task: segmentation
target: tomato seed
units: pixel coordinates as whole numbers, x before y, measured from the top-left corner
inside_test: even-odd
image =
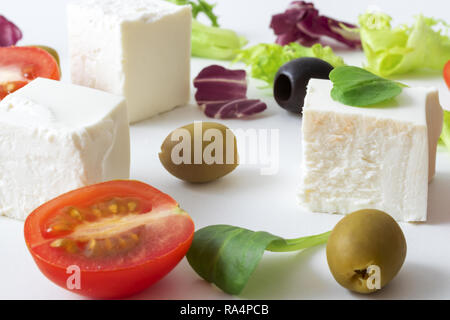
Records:
[[[136,234],[132,233],[131,236],[131,238],[135,241],[139,241],[139,236]]]
[[[102,213],[100,209],[94,208],[93,210],[92,208],[92,213],[98,218],[100,218],[102,215]]]
[[[120,247],[123,249],[124,248],[126,248],[127,244],[127,243],[123,238],[119,237],[118,239]]]
[[[78,251],[78,247],[76,243],[75,242],[71,240],[67,240],[65,246],[66,251],[70,253],[76,253]]]
[[[15,90],[16,86],[14,83],[9,83],[5,85],[6,89],[6,90],[8,93],[12,93]]]
[[[83,218],[79,210],[75,209],[71,209],[69,214],[70,214],[71,217],[81,221],[82,219],[83,221]]]
[[[95,239],[91,239],[88,244],[88,248],[91,250],[92,250],[94,249],[96,245],[96,241]]]
[[[65,239],[58,239],[54,241],[50,244],[51,247],[56,248],[62,247],[64,245]]]
[[[104,240],[105,244],[105,248],[108,250],[111,250],[113,246],[110,239],[106,239]]]
[[[137,207],[137,204],[134,202],[128,202],[128,208],[130,212],[134,212]]]
[[[50,228],[46,231],[50,233],[54,232],[69,231],[73,230],[73,226],[66,223],[62,223],[60,224],[55,224],[50,227]]]
[[[116,214],[118,211],[118,205],[116,204],[112,204],[108,206],[108,208],[112,213]]]

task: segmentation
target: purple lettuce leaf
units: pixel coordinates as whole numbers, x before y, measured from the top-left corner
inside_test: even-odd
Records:
[[[329,37],[352,48],[361,48],[361,43],[359,33],[348,29],[358,28],[355,25],[337,20],[326,16],[319,15],[319,11],[315,9],[313,3],[309,3],[304,1],[293,1],[284,13],[273,15],[270,26],[274,31],[277,36],[276,43],[281,45],[285,45],[295,41],[305,46],[311,46],[316,43],[322,43],[322,38]]]
[[[249,116],[264,111],[267,107],[265,103],[260,100],[254,99],[248,99],[245,98],[241,99],[236,99],[223,103],[214,103],[204,104],[200,106],[201,108],[208,117],[219,119],[226,119],[241,118]]]
[[[225,102],[234,99],[245,98],[247,89],[246,74],[245,70],[229,70],[217,65],[212,65],[203,69],[194,80],[194,86],[198,89],[195,96],[196,101],[200,104],[211,102],[213,101],[218,102]]]
[[[247,99],[246,93],[247,91],[246,70],[229,70],[217,65],[213,65],[204,68],[194,80],[194,86],[197,90],[195,97],[197,103],[208,117],[219,119],[231,119],[247,117],[260,112],[264,111],[267,107],[265,103],[259,100],[253,99]]]
[[[18,27],[13,23],[5,18],[4,16],[0,15],[0,47],[4,47],[11,46],[15,45],[22,37],[22,33]]]

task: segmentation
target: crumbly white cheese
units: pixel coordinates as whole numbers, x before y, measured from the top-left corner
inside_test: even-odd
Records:
[[[301,205],[314,212],[336,213],[347,214],[357,210],[371,208],[385,211],[399,221],[426,221],[428,185],[435,173],[435,160],[437,144],[442,127],[443,112],[439,102],[437,90],[424,88],[405,88],[393,103],[365,108],[350,107],[335,101],[329,96],[333,85],[330,81],[313,79],[309,83],[303,111],[302,138],[303,157],[302,164],[302,178],[299,196]]]
[[[0,101],[0,214],[14,218],[23,219],[34,209],[45,202],[61,194],[83,186],[108,180],[129,178],[130,156],[129,130],[125,100],[121,97],[92,89],[39,78]]]
[[[166,1],[156,0],[84,0],[68,4],[69,45],[72,83],[78,84],[102,90],[126,97],[130,122],[137,122],[187,103],[190,95],[190,42],[192,13],[190,6],[178,6]]]

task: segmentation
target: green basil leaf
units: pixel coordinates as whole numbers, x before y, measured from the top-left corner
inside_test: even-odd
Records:
[[[352,66],[340,66],[333,69],[330,73],[330,79],[333,83],[333,88],[331,92],[331,97],[336,101],[338,101],[346,105],[358,107],[371,106],[394,98],[400,94],[404,85],[398,83],[378,76],[364,69]]]
[[[263,231],[256,232],[243,228],[226,225],[212,225],[196,231],[191,247],[186,256],[189,263],[194,270],[204,279],[209,282],[214,284],[226,293],[237,295],[243,290],[248,281],[261,259],[265,250],[277,252],[295,251],[307,248],[319,244],[326,243],[329,233],[313,236],[290,240],[286,240],[282,238]]]

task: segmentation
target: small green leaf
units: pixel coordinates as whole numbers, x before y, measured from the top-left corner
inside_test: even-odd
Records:
[[[218,20],[218,18],[213,11],[213,10],[215,6],[216,5],[210,4],[204,0],[198,0],[194,1],[190,0],[165,0],[171,2],[177,5],[191,5],[192,9],[192,15],[195,20],[199,14],[202,13],[211,21],[211,25],[215,27],[219,27]]]
[[[336,101],[338,101],[346,105],[358,107],[371,106],[394,98],[400,94],[403,86],[394,81],[382,78],[364,69],[352,66],[339,66],[332,70],[330,74],[330,79],[333,83],[333,88],[331,92],[331,97]]]
[[[192,245],[186,256],[188,261],[193,269],[203,278],[207,281],[214,284],[225,292],[231,294],[239,294],[244,288],[261,259],[265,250],[279,252],[296,251],[324,243],[326,243],[329,233],[313,236],[290,240],[286,240],[282,238],[263,231],[256,232],[243,228],[226,225],[212,225],[199,230],[195,233]]]

